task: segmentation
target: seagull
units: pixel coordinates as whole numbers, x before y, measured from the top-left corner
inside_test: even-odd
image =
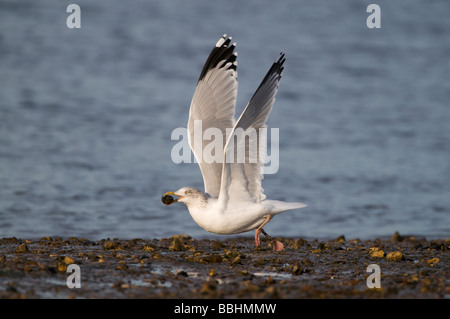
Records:
[[[227,235],[241,233],[255,230],[255,247],[259,249],[261,242],[259,234],[263,233],[269,241],[274,251],[282,251],[285,245],[269,236],[263,229],[274,216],[283,212],[306,207],[305,203],[295,202],[287,202],[266,199],[262,186],[264,160],[259,151],[266,149],[261,140],[256,138],[258,157],[252,161],[248,153],[255,150],[249,148],[250,140],[256,140],[253,133],[246,144],[245,134],[254,130],[267,128],[266,121],[272,109],[284,67],[285,57],[284,53],[275,61],[238,119],[234,118],[238,86],[237,77],[237,52],[233,52],[237,43],[231,43],[232,37],[224,34],[214,46],[202,70],[191,102],[188,123],[188,141],[202,173],[204,184],[204,191],[191,187],[183,187],[176,191],[164,193],[162,200],[167,206],[176,202],[180,202],[186,205],[191,216],[198,225],[208,232]],[[196,139],[194,135],[200,126],[202,136],[206,130],[214,128],[220,130],[224,144],[221,162],[207,160],[205,155],[206,141]],[[247,153],[243,161],[234,160],[235,156],[243,147]],[[171,195],[178,196],[175,200]]]

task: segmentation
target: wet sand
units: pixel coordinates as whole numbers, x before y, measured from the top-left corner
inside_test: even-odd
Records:
[[[46,237],[36,240],[13,238],[0,238],[0,298],[195,298],[388,298],[430,298],[435,299],[450,298],[450,238],[433,240],[411,236],[402,236],[396,233],[390,239],[362,241],[358,239],[347,239],[343,236],[328,240],[289,238],[278,238],[286,245],[283,252],[273,252],[264,238],[260,249],[255,249],[253,239],[225,237],[221,240],[197,240],[186,235],[181,235],[160,239],[108,239],[93,241],[83,238],[56,238]],[[80,268],[80,288],[67,288],[67,279],[72,273],[66,272],[69,264],[77,264]],[[370,264],[378,264],[381,273],[380,280],[381,288],[368,288],[367,281],[376,282],[367,270]]]

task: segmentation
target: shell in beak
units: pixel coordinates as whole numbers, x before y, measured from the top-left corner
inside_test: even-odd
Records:
[[[180,199],[184,197],[173,192],[168,192],[164,194],[164,195],[161,199],[162,202],[167,206],[177,202]],[[170,195],[174,195],[179,197],[176,199],[175,199]]]

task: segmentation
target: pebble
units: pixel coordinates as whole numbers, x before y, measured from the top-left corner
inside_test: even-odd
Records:
[[[268,276],[266,282],[267,285],[271,285],[275,283],[275,280],[272,278],[274,277]]]
[[[433,258],[426,261],[430,266],[434,266],[432,265],[439,263],[440,259],[438,258]]]
[[[298,239],[294,242],[293,247],[295,249],[299,249],[308,243],[307,242],[307,241],[301,238],[299,239]]]
[[[238,264],[242,263],[242,259],[241,256],[239,256],[235,257],[232,261],[232,264]]]
[[[320,242],[316,250],[313,250],[310,252],[315,253],[320,253],[326,250],[328,250],[331,248],[326,243],[322,241],[323,242]]]
[[[174,251],[183,251],[184,249],[183,245],[179,237],[174,237],[169,247],[169,250]]]
[[[397,262],[405,259],[403,255],[400,251],[395,251],[387,254],[386,259],[391,261],[395,261]]]
[[[216,270],[214,268],[210,268],[209,272],[209,276],[212,277],[216,276],[217,274]]]
[[[175,274],[176,276],[187,277],[188,277],[188,273],[186,271],[182,270],[178,270]]]
[[[72,257],[66,256],[64,258],[64,263],[67,265],[73,264],[75,263],[74,259],[70,258]]]
[[[59,262],[57,266],[58,271],[61,272],[66,272],[67,268],[67,264],[66,264]]]
[[[156,248],[151,245],[148,244],[144,246],[142,250],[145,252],[148,252],[156,250],[154,249]]]
[[[30,250],[28,248],[26,244],[27,243],[23,243],[21,244],[16,248],[15,252],[18,253],[22,253]]]
[[[203,294],[208,294],[214,292],[217,288],[217,282],[214,280],[207,280],[202,283],[202,286],[199,292]]]
[[[297,264],[295,264],[292,269],[292,274],[294,275],[298,275],[303,273],[305,271]]]
[[[223,257],[221,255],[215,254],[211,254],[207,255],[203,254],[204,255],[200,255],[191,257],[186,257],[186,260],[196,262],[207,264],[210,263],[220,263],[223,261]]]
[[[118,249],[119,247],[119,246],[116,242],[112,241],[108,241],[103,245],[103,249],[106,250]]]
[[[128,269],[128,266],[124,263],[120,263],[116,266],[116,270],[124,270]]]
[[[395,232],[391,237],[391,241],[394,242],[400,242],[404,240],[405,238],[402,236],[397,232]]]
[[[369,255],[370,257],[379,258],[383,258],[385,256],[385,252],[378,247],[370,247],[369,250]]]
[[[216,251],[219,250],[220,250],[225,247],[221,241],[217,240],[215,241],[211,244],[211,248]]]

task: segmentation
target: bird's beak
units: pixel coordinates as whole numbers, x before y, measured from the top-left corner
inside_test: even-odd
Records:
[[[164,196],[171,195],[173,195],[179,197],[175,199],[172,202],[166,203],[165,202],[166,206],[167,206],[171,204],[175,203],[179,200],[183,198],[184,197],[173,192],[168,192],[164,194]]]

